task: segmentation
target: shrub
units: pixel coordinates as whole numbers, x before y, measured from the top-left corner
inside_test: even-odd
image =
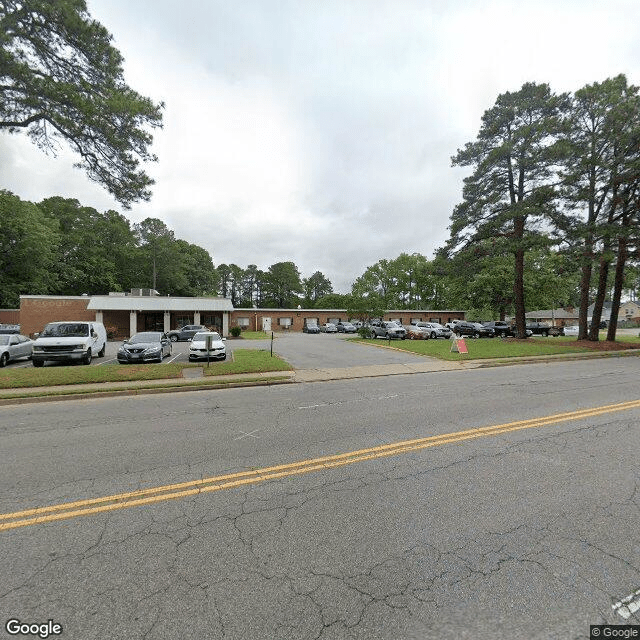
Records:
[[[105,330],[107,335],[107,339],[112,340],[116,338],[118,334],[118,328],[113,326],[107,326],[109,327],[105,327]]]
[[[230,332],[233,337],[238,337],[242,334],[241,333],[242,330],[240,326],[233,326],[232,328],[231,326]]]
[[[376,335],[374,334],[370,328],[366,327],[363,326],[358,329],[358,333],[360,337],[364,339],[369,338]]]

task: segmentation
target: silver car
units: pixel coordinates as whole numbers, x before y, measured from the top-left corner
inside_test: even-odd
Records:
[[[21,334],[4,334],[0,336],[0,367],[5,367],[11,361],[23,358],[30,358],[32,354],[33,344],[33,340]]]

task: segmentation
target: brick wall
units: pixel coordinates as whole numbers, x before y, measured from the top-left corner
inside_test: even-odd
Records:
[[[20,324],[20,309],[0,309],[0,324]]]
[[[95,311],[86,310],[90,297],[56,297],[20,296],[20,318],[21,332],[25,335],[31,335],[36,332],[40,332],[48,322],[82,320],[91,321],[96,319]]]
[[[249,320],[249,326],[245,329],[253,331],[262,329],[263,318],[271,318],[271,331],[302,331],[305,319],[315,319],[319,325],[328,322],[340,320],[345,321],[349,319],[345,310],[259,309],[235,309],[230,316],[230,327],[237,326],[242,318]],[[455,311],[404,310],[400,311],[390,311],[384,314],[383,320],[399,320],[404,324],[410,324],[411,320],[429,321],[445,323],[454,319],[464,319],[464,312]],[[281,324],[280,319],[290,318],[291,324],[288,329]]]

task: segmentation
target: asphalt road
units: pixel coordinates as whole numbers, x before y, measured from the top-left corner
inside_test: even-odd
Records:
[[[589,624],[640,623],[639,611],[631,612],[640,600],[640,473],[638,466],[640,402],[612,409],[614,403],[639,401],[637,357],[282,386],[0,407],[0,514],[51,506],[34,521],[29,513],[0,519],[0,609],[2,620],[61,623],[65,638],[159,638],[292,639],[589,638]],[[115,501],[76,505],[58,521],[57,504],[118,495]],[[157,487],[214,478],[218,480],[155,491]],[[386,445],[409,440],[414,444],[387,450]],[[153,493],[131,496],[124,493],[154,488]],[[332,457],[366,448],[360,456]],[[508,424],[482,433],[475,429]]]

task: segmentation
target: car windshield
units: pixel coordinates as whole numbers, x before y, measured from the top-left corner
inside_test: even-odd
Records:
[[[129,341],[129,343],[134,344],[156,342],[160,342],[162,333],[157,332],[145,332],[134,335]]]
[[[60,324],[50,324],[46,326],[41,334],[41,337],[85,337],[89,335],[89,325],[85,323],[62,323]]]
[[[196,333],[193,338],[193,341],[206,341],[207,337],[209,337],[210,335],[212,341],[218,341],[221,339],[219,334],[217,333],[204,333],[200,332],[202,333]]]
[[[9,345],[10,335],[0,335],[0,345]]]

